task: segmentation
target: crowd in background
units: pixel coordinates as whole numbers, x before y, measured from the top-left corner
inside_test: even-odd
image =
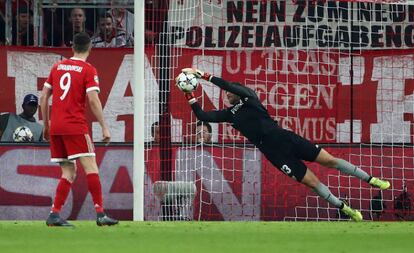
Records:
[[[98,4],[95,8],[82,8],[82,4],[77,8],[60,8],[63,6],[56,6],[56,8],[43,8],[40,10],[43,22],[42,32],[38,44],[35,44],[34,36],[35,28],[34,30],[33,0],[12,0],[12,10],[11,41],[6,42],[6,15],[5,0],[0,0],[0,45],[32,46],[37,45],[59,47],[70,47],[72,43],[72,39],[74,34],[84,31],[91,35],[93,47],[132,47],[134,34],[134,12],[133,8],[121,8],[117,1],[110,1],[114,7],[112,8],[100,8]],[[145,40],[146,44],[152,44],[156,43],[164,22],[167,17],[168,7],[168,1],[154,0],[145,0]]]

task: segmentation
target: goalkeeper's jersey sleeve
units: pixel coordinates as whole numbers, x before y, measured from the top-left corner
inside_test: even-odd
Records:
[[[211,122],[216,122],[214,123],[223,122],[228,122],[229,117],[229,113],[227,109],[223,110],[211,111],[205,112],[197,102],[191,105],[192,109],[196,116],[200,121]]]
[[[218,77],[213,76],[210,80],[211,82],[222,89],[223,89],[237,95],[241,97],[257,97],[256,93],[251,89],[249,88],[236,83],[229,82],[223,79]]]

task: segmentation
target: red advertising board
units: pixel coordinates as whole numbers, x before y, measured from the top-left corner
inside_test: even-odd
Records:
[[[350,57],[335,50],[325,51],[275,50],[231,51],[217,50],[203,51],[195,49],[174,50],[173,58],[178,64],[172,65],[170,86],[169,111],[173,120],[172,133],[174,143],[182,141],[190,123],[194,123],[195,118],[182,93],[175,87],[173,79],[182,68],[192,66],[201,68],[225,79],[241,83],[255,89],[270,114],[282,127],[291,129],[314,142],[323,143],[350,143],[352,134],[352,142],[405,143],[413,143],[413,111],[412,107],[414,80],[413,68],[414,63],[413,50],[365,51],[353,56],[353,81],[350,76]],[[88,60],[97,68],[101,82],[101,98],[107,121],[113,133],[113,142],[133,141],[133,128],[132,49],[94,49]],[[53,64],[64,57],[71,57],[71,49],[44,49],[0,47],[0,101],[0,112],[20,112],[23,96],[30,92],[39,94]],[[152,48],[147,48],[145,60],[145,84],[135,84],[145,86],[148,121],[144,122],[147,142],[150,140],[150,125],[158,120],[160,88],[157,81],[158,71]],[[203,81],[196,93],[205,110],[222,109],[229,106],[224,91]],[[213,140],[217,142],[244,142],[244,138],[228,124],[213,125]],[[89,111],[88,116],[96,140],[100,137],[99,128]]]
[[[174,147],[172,152],[174,180],[183,180],[194,182],[197,187],[197,194],[193,203],[194,219],[211,220],[273,220],[296,219],[337,219],[337,209],[330,207],[321,199],[317,199],[314,193],[277,170],[256,150],[241,151],[230,148],[214,147],[206,147],[200,148],[192,148]],[[0,146],[0,219],[44,219],[49,212],[60,173],[59,167],[49,161],[50,154],[47,146],[5,146]],[[407,187],[410,194],[414,194],[414,177],[412,148],[343,148],[326,148],[334,155],[347,159],[370,173],[390,179],[393,190],[383,192],[383,198],[386,205],[384,219],[389,220],[395,219],[394,212],[394,198],[400,194],[404,183]],[[132,219],[133,196],[132,177],[132,147],[113,147],[97,147],[97,160],[99,165],[103,192],[104,205],[108,213],[120,219]],[[340,175],[337,170],[317,167],[314,163],[309,166],[334,194],[342,198],[347,198],[351,205],[362,210],[366,219],[370,219],[370,200],[379,192],[365,183],[345,175]],[[87,189],[86,177],[79,167],[77,177],[62,213],[68,219],[91,219],[95,218],[93,205]],[[161,214],[160,201],[153,192],[153,184],[159,180],[159,149],[154,147],[146,150],[146,169],[144,193],[145,199],[144,213],[147,220],[158,220]],[[219,155],[223,152],[234,154],[232,159]],[[392,152],[395,157],[384,155]],[[349,153],[358,154],[349,157]]]

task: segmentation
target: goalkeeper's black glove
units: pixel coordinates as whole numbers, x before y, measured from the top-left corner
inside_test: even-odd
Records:
[[[195,97],[193,92],[189,92],[191,93],[184,93],[187,100],[190,105],[195,103],[196,101],[197,103],[197,99]]]
[[[209,82],[212,75],[210,73],[204,72],[198,69],[192,68],[185,68],[181,71],[185,73],[190,73],[195,75],[198,79],[199,78],[203,79]]]

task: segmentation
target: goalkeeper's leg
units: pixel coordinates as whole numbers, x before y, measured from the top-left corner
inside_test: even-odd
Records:
[[[352,219],[352,220],[357,221],[362,221],[363,219],[362,214],[357,210],[353,209],[350,207],[345,203],[332,194],[328,187],[321,182],[319,180],[313,172],[309,169],[307,169],[306,173],[301,182],[302,183],[309,187],[319,196],[338,208]]]
[[[373,186],[381,189],[382,190],[388,189],[390,187],[390,183],[388,181],[377,178],[371,176],[361,169],[354,165],[349,162],[339,158],[336,158],[331,155],[325,150],[321,148],[321,150],[317,157],[315,161],[324,166],[337,169],[345,174],[354,176],[368,183]]]

